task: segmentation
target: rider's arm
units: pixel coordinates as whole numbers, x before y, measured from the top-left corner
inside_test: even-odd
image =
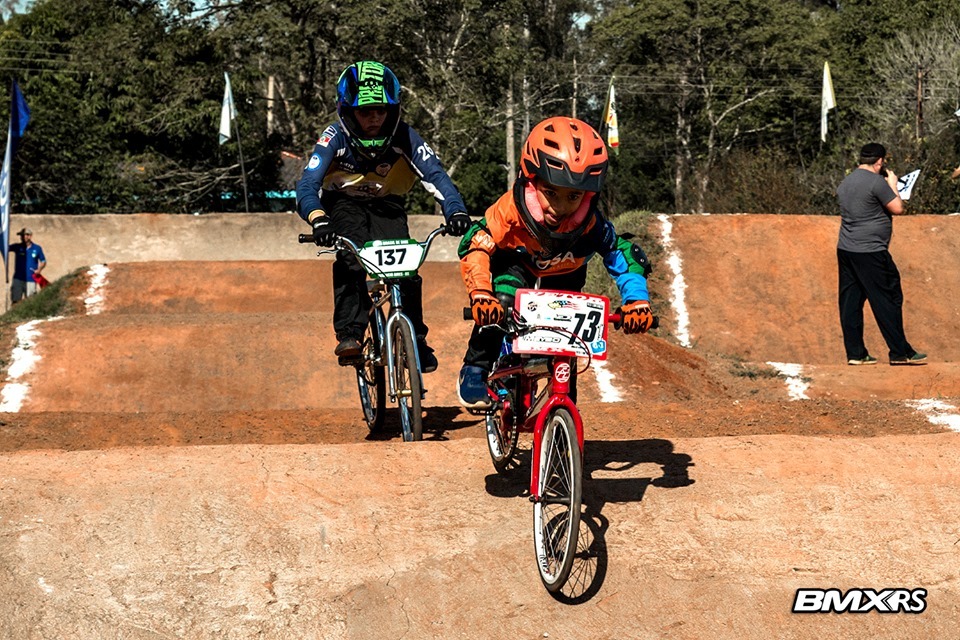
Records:
[[[440,203],[443,214],[447,221],[453,213],[466,212],[466,208],[462,197],[434,151],[413,128],[401,122],[396,135],[402,138],[401,147],[409,163],[416,173],[425,189]]]
[[[312,222],[315,218],[324,214],[320,198],[323,181],[325,175],[335,159],[338,149],[346,145],[346,138],[337,125],[330,125],[320,136],[300,179],[296,184],[297,204],[297,209],[301,218],[308,222]]]
[[[604,220],[602,225],[598,225],[597,234],[599,243],[598,252],[603,257],[603,263],[607,271],[617,284],[623,304],[641,300],[649,300],[649,294],[645,275],[649,272],[649,265],[643,252],[628,240],[617,235],[612,224],[608,221]]]
[[[493,292],[491,268],[491,258],[498,249],[508,250],[514,247],[511,240],[513,236],[511,232],[515,225],[520,225],[519,214],[514,211],[512,192],[507,192],[488,208],[483,218],[472,225],[459,244],[458,253],[460,258],[461,274],[467,289],[468,293],[478,290]]]

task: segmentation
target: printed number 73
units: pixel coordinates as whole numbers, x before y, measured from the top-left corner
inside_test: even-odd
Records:
[[[600,328],[601,315],[599,311],[593,310],[586,314],[582,313],[575,313],[574,317],[576,321],[576,325],[569,340],[569,344],[573,344],[577,342],[577,337],[588,343],[592,342],[597,339]]]

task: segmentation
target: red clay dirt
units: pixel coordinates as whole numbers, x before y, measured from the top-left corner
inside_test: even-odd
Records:
[[[334,363],[329,265],[301,246],[303,260],[237,260],[210,235],[207,260],[109,263],[103,311],[39,323],[28,394],[19,412],[0,415],[0,637],[235,638],[904,638],[952,637],[960,617],[960,512],[957,435],[906,403],[923,399],[960,406],[957,341],[960,217],[924,216],[897,218],[892,252],[903,273],[908,337],[932,358],[925,367],[890,367],[868,311],[868,346],[883,362],[873,367],[845,366],[836,315],[835,217],[752,216],[671,216],[673,242],[682,260],[692,348],[677,345],[678,306],[670,304],[670,269],[661,263],[650,283],[665,326],[652,336],[611,335],[610,373],[624,400],[604,403],[591,371],[581,380],[581,406],[586,426],[584,552],[574,580],[557,600],[541,588],[532,556],[530,503],[525,498],[528,469],[498,477],[488,459],[482,423],[457,407],[454,384],[470,324],[459,320],[465,297],[454,262],[425,264],[425,309],[441,367],[426,378],[425,442],[402,444],[392,413],[384,435],[370,436],[360,417],[352,371]],[[791,614],[796,588],[927,588],[926,611],[912,614]],[[766,361],[802,363],[807,399],[793,400]],[[151,218],[152,232],[163,234],[163,220]]]

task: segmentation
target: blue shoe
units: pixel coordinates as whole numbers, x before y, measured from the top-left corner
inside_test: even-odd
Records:
[[[492,401],[487,390],[486,380],[487,376],[487,371],[481,367],[464,364],[460,371],[458,387],[458,397],[462,406],[468,409],[486,409],[492,407]]]

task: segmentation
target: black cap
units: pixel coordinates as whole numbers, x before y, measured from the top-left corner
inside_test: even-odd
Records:
[[[859,164],[872,164],[886,156],[886,149],[882,144],[876,143],[868,143],[862,147],[860,151]]]

